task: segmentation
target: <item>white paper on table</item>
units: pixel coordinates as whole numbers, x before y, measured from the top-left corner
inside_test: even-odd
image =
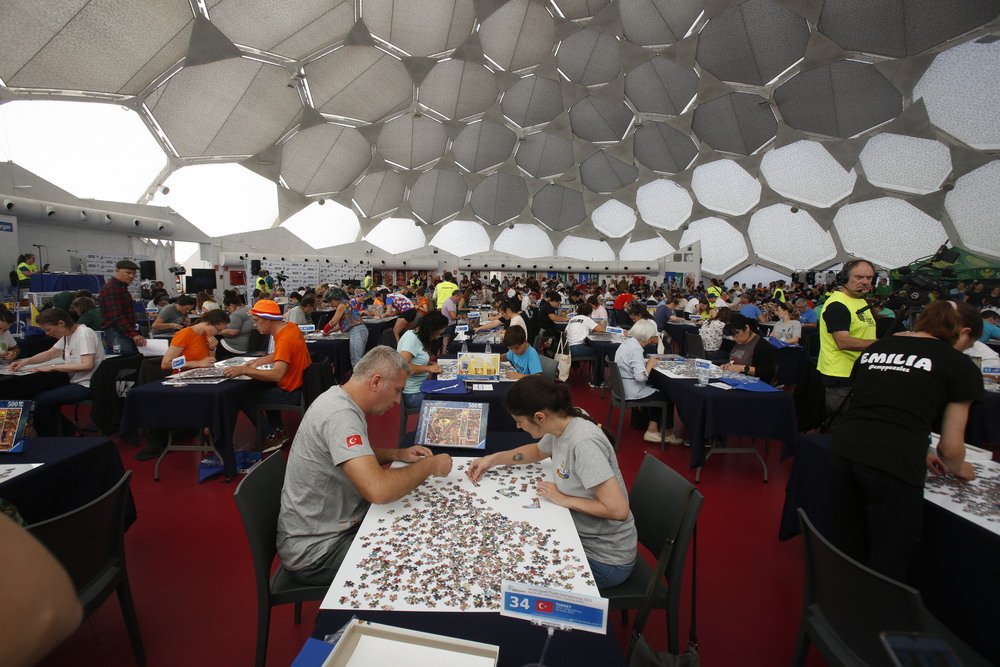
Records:
[[[147,338],[145,345],[136,347],[142,356],[161,356],[165,355],[169,347],[170,339],[160,338]]]
[[[20,475],[43,465],[43,463],[22,463],[4,464],[0,459],[0,484]]]
[[[1000,536],[1000,462],[975,460],[968,463],[975,469],[976,478],[970,482],[960,482],[950,474],[941,476],[928,474],[925,482],[924,495],[925,499]]]
[[[723,382],[709,382],[708,386],[717,388],[725,390],[731,390],[735,388],[731,385],[727,384]]]
[[[473,458],[453,457],[453,470],[447,478],[432,477],[403,499],[384,505],[372,505],[364,519],[358,533],[320,607],[324,609],[394,610],[403,611],[500,611],[500,581],[507,579],[556,588],[566,588],[585,595],[599,595],[569,510],[537,497],[537,478],[553,480],[551,459],[527,466],[499,466],[487,472],[475,487],[464,473]],[[524,560],[514,564],[519,569],[531,567],[544,571],[535,580],[523,574],[516,579],[503,569],[515,560],[499,560],[498,549],[490,544],[497,536],[523,529],[525,540],[544,532],[548,537],[545,548],[524,549]],[[412,525],[426,518],[431,499],[437,507],[451,507],[458,530],[441,529],[437,535],[425,526]],[[475,554],[451,550],[452,535],[479,544],[470,548]],[[399,583],[383,587],[377,580],[381,575],[391,580],[396,575],[385,575],[394,565],[399,570]],[[440,584],[447,586],[443,600],[433,600],[433,589]],[[435,579],[426,573],[434,568],[447,571]],[[481,595],[490,599],[480,604],[467,598]],[[471,497],[473,509],[467,509],[462,500]],[[547,563],[544,568],[533,559],[534,554]],[[467,599],[453,603],[451,599],[465,595]]]
[[[485,656],[477,656],[409,642],[369,636],[361,636],[346,667],[370,667],[374,665],[405,665],[409,667],[492,667],[496,664],[493,658]]]

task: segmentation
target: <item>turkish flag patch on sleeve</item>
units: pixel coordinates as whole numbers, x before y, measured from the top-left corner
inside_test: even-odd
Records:
[[[346,446],[351,447],[361,445],[363,444],[362,437],[357,434],[346,437]]]

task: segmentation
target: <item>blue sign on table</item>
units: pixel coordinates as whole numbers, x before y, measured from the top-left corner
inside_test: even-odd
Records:
[[[556,626],[565,629],[578,629],[602,634],[606,632],[607,599],[599,597],[593,597],[562,590],[551,589],[505,581],[502,585],[502,601],[501,615],[523,618],[540,624]]]

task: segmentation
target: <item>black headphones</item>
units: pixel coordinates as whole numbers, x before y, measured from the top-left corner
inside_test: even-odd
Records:
[[[860,263],[864,263],[868,264],[874,268],[874,266],[868,260],[860,259],[856,259],[848,262],[844,265],[840,272],[837,273],[835,277],[835,284],[838,286],[846,286],[849,279],[850,272]]]

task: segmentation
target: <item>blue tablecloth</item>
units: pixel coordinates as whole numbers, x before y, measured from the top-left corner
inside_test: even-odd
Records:
[[[0,464],[39,463],[43,465],[0,484],[0,497],[15,505],[27,523],[32,524],[55,517],[87,504],[102,495],[121,479],[125,470],[117,449],[113,442],[106,438],[34,438],[28,440],[23,453],[3,454]],[[131,493],[126,509],[126,527],[135,521],[137,515]]]
[[[334,365],[334,376],[337,383],[342,384],[346,381],[348,371],[352,369],[349,345],[349,338],[325,338],[316,340],[307,340],[307,345],[313,362],[326,358]]]
[[[97,295],[106,281],[105,276],[93,274],[63,274],[45,273],[30,275],[31,292],[55,292],[67,290],[77,290],[86,289]]]

